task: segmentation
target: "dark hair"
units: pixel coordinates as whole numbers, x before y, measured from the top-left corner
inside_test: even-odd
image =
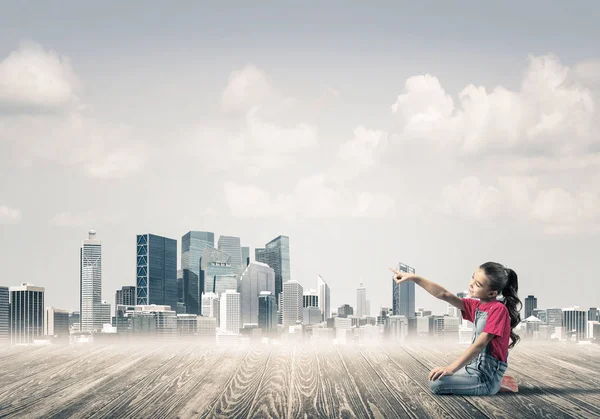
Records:
[[[511,330],[510,335],[511,342],[508,348],[512,348],[521,338],[512,330],[521,322],[520,311],[522,307],[522,303],[518,296],[518,279],[517,275],[513,270],[495,262],[486,262],[480,266],[489,281],[489,285],[492,291],[498,291],[503,297],[503,302],[507,308],[509,313]]]

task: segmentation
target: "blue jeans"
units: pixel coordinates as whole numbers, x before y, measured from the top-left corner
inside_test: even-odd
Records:
[[[435,394],[479,395],[494,395],[500,390],[502,378],[507,368],[507,364],[494,358],[486,353],[482,353],[470,363],[450,376],[445,376],[440,379],[433,381],[429,381],[431,391]]]

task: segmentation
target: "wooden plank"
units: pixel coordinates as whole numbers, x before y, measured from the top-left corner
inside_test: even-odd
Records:
[[[583,406],[579,403],[574,403],[566,397],[557,397],[551,393],[545,391],[534,382],[523,382],[519,387],[519,393],[500,393],[491,397],[479,397],[469,396],[475,399],[483,399],[499,408],[503,408],[507,405],[511,406],[513,410],[522,413],[524,417],[545,417],[549,418],[566,417],[577,417],[586,418],[591,413],[587,407]],[[431,367],[450,364],[462,352],[447,348],[443,351],[436,348],[430,348],[430,351],[421,351],[422,356],[439,363]],[[510,369],[510,364],[508,374],[516,376],[515,371]],[[580,412],[589,412],[585,415]]]
[[[263,376],[271,353],[271,349],[260,346],[254,346],[249,349],[247,356],[241,360],[239,367],[231,378],[225,385],[222,391],[208,408],[201,416],[202,418],[211,417],[247,417],[251,406],[255,398],[255,394]]]
[[[222,392],[228,382],[230,382],[249,352],[247,347],[230,348],[226,346],[222,347],[218,346],[216,350],[224,353],[223,357],[219,359],[218,363],[211,368],[199,370],[195,373],[198,383],[193,385],[193,390],[189,391],[186,399],[182,399],[169,417],[186,418],[195,418],[208,412]]]
[[[415,400],[431,417],[457,417],[488,418],[482,412],[463,400],[451,399],[442,402],[430,391],[429,386],[421,380],[429,371],[404,351],[391,345],[387,345],[383,347],[373,347],[365,348],[360,351],[361,355],[371,364],[373,369],[377,371],[385,385],[390,391],[403,397],[407,394],[413,394]]]
[[[272,349],[271,356],[267,364],[248,413],[248,418],[260,418],[285,417],[289,409],[289,401],[288,396],[290,391],[292,366],[290,360],[293,355],[293,348],[286,345],[278,345]]]
[[[312,348],[306,345],[296,345],[294,349],[292,360],[292,381],[291,390],[289,396],[290,408],[288,411],[288,417],[295,418],[313,417],[318,418],[327,418],[327,403],[320,380],[317,363]]]

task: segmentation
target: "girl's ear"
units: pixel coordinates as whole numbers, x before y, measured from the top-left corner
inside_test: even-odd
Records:
[[[496,298],[498,295],[498,291],[493,291],[491,292],[490,293],[490,297],[492,298]]]

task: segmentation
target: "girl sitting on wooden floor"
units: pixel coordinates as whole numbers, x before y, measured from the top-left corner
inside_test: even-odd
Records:
[[[513,347],[521,338],[512,331],[521,320],[519,312],[522,304],[518,296],[518,276],[513,270],[494,262],[487,262],[480,266],[471,278],[469,289],[470,298],[460,298],[439,285],[416,275],[391,269],[395,274],[394,279],[396,283],[413,281],[434,296],[460,309],[464,319],[474,323],[474,331],[471,346],[449,366],[433,368],[429,374],[429,381],[432,392],[436,394],[491,395],[495,394],[500,390],[505,372],[507,368],[508,349]],[[503,298],[503,302],[496,298],[500,293]]]

